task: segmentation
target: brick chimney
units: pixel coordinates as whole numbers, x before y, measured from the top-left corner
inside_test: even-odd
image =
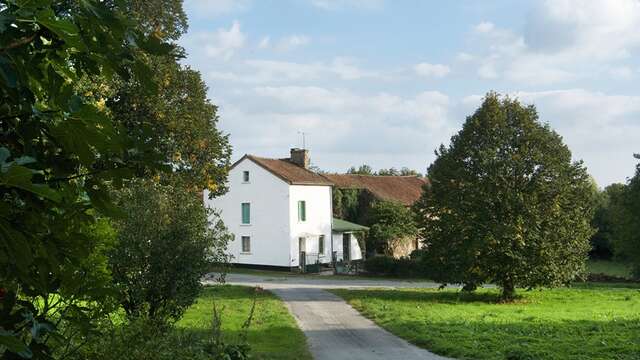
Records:
[[[309,152],[309,151],[305,149],[293,148],[290,151],[290,161],[295,164],[306,169],[309,168],[310,163]]]

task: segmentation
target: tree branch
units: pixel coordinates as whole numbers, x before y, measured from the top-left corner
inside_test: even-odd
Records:
[[[4,52],[30,43],[37,37],[40,31],[36,31],[35,33],[30,36],[21,38],[16,40],[5,47],[4,48],[0,48],[0,52]]]

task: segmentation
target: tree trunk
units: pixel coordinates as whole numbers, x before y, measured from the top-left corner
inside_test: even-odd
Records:
[[[508,280],[502,283],[502,292],[501,296],[502,300],[507,301],[513,300],[515,297],[516,292],[515,287],[512,281]]]

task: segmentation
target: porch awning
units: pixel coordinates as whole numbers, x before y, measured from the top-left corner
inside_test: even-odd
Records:
[[[365,226],[357,224],[345,220],[334,218],[333,219],[332,231],[337,232],[348,232],[365,231],[369,230],[369,228]]]

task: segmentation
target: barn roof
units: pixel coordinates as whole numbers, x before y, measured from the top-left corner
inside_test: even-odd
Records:
[[[329,186],[333,185],[328,179],[312,171],[293,163],[288,159],[281,159],[265,158],[252,155],[246,155],[232,165],[232,168],[243,160],[248,158],[252,161],[286,182],[293,185],[325,185]]]
[[[364,189],[368,190],[372,195],[381,200],[396,201],[406,205],[411,205],[421,197],[423,185],[428,181],[425,177],[409,176],[379,176],[351,174],[325,174],[324,176],[333,183],[335,187],[341,188]]]

